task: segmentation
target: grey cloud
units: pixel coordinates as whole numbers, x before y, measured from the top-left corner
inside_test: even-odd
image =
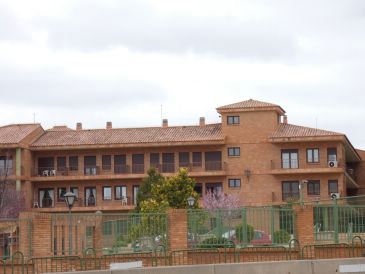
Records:
[[[0,3],[0,41],[11,40],[26,40],[30,39],[30,34],[28,31],[28,27],[18,21],[16,16],[12,10],[4,4]]]
[[[188,52],[214,54],[229,57],[261,58],[265,59],[290,58],[295,54],[296,42],[292,34],[285,32],[276,20],[268,22],[252,21],[232,16],[217,16],[207,17],[184,14],[167,15],[158,13],[145,1],[115,1],[101,2],[88,1],[79,3],[71,8],[66,17],[60,19],[50,18],[42,18],[37,22],[37,26],[48,31],[50,42],[54,48],[73,48],[92,51],[103,50],[114,47],[123,46],[136,51],[184,53]],[[107,3],[114,3],[108,7]]]
[[[36,107],[49,108],[83,108],[96,109],[125,107],[130,103],[138,102],[142,98],[147,102],[161,102],[166,96],[165,91],[157,84],[148,82],[128,80],[128,79],[109,80],[81,77],[69,74],[60,69],[48,68],[49,69],[25,71],[20,69],[16,70],[7,69],[9,70],[0,69],[0,86],[1,100],[10,104],[26,106],[31,105]]]

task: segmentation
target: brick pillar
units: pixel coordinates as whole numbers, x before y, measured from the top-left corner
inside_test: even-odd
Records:
[[[96,251],[97,256],[101,256],[102,255],[103,243],[103,217],[101,212],[97,212],[96,214],[95,212],[95,221],[94,238],[94,247]]]
[[[169,250],[172,250],[187,249],[188,245],[187,242],[187,235],[188,231],[187,224],[187,213],[185,209],[169,209],[167,213],[168,223],[168,234]]]
[[[21,188],[24,195],[25,201],[25,208],[28,209],[33,207],[33,205],[34,199],[37,197],[33,197],[33,186],[31,182],[29,181],[24,181]]]
[[[311,205],[305,205],[301,206],[297,205],[298,206],[294,206],[294,210],[296,213],[296,223],[295,225],[297,234],[297,238],[300,243],[301,246],[312,244],[314,244],[314,237],[313,210],[313,206]]]
[[[19,228],[20,240],[20,250],[26,255],[31,255],[35,257],[43,257],[52,255],[52,221],[51,214],[47,213],[21,212],[19,219],[21,219]],[[29,254],[29,250],[31,250],[31,254]],[[29,244],[32,246],[29,248]],[[29,219],[29,221],[25,220]]]

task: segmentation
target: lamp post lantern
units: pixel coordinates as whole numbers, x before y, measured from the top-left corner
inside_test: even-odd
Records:
[[[69,255],[72,255],[72,225],[71,210],[73,206],[74,202],[76,198],[76,194],[75,194],[72,192],[67,192],[64,196],[67,207],[68,205],[69,212],[68,216],[69,222]]]
[[[187,200],[189,207],[192,208],[194,206],[195,202],[195,197],[194,199],[191,195]]]

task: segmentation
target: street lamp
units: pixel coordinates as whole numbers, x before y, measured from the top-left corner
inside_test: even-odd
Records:
[[[67,192],[64,196],[67,207],[68,205],[69,212],[68,216],[69,222],[69,255],[73,254],[72,253],[72,227],[71,210],[72,208],[77,195],[72,192]]]
[[[194,199],[191,195],[187,200],[189,207],[192,208],[194,206],[195,202],[195,197]]]

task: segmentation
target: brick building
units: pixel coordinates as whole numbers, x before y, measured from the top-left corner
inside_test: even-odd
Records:
[[[196,190],[202,194],[209,190],[222,190],[226,193],[238,194],[242,205],[255,205],[278,204],[289,199],[299,199],[308,200],[329,199],[330,193],[337,193],[341,196],[365,195],[365,152],[354,148],[345,134],[288,124],[284,109],[277,105],[253,100],[249,100],[216,108],[221,117],[221,123],[213,124],[205,124],[205,118],[200,118],[199,125],[191,126],[169,126],[165,119],[161,127],[135,128],[113,128],[111,122],[106,123],[106,129],[82,129],[82,124],[78,123],[75,130],[64,126],[56,126],[46,131],[38,124],[7,125],[0,128],[0,176],[7,174],[7,179],[14,181],[16,188],[26,193],[26,205],[30,210],[44,212],[61,212],[67,210],[63,197],[64,193],[69,190],[77,194],[78,199],[73,211],[126,211],[134,208],[137,191],[149,167],[155,167],[166,176],[173,175],[179,167],[187,167],[197,182]]]

